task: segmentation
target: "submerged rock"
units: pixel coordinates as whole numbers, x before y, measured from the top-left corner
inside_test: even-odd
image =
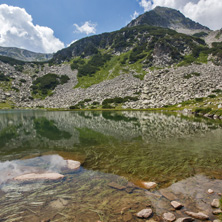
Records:
[[[154,182],[142,182],[142,185],[147,189],[153,189],[157,187],[157,184]]]
[[[217,209],[212,212],[214,215],[218,215],[222,213],[222,210],[221,209]]]
[[[19,176],[15,177],[14,180],[22,181],[37,180],[56,180],[64,178],[64,175],[57,173],[30,173],[31,174],[26,174]]]
[[[171,204],[174,208],[178,210],[182,208],[184,206],[182,204],[176,201],[172,201]]]
[[[79,161],[68,160],[66,161],[67,163],[67,168],[71,170],[78,170],[80,168],[81,164]]]
[[[174,214],[170,212],[166,213],[164,213],[163,216],[164,221],[166,221],[171,222],[176,220],[176,218]]]
[[[211,204],[212,207],[215,208],[219,208],[220,207],[220,203],[219,199],[214,199]]]
[[[209,216],[201,212],[196,213],[188,211],[184,212],[189,216],[190,216],[196,219],[203,220],[208,220],[209,218]]]
[[[122,190],[126,189],[126,186],[123,186],[114,182],[112,182],[107,185],[110,187],[118,190]]]
[[[139,218],[149,218],[152,214],[152,209],[150,208],[146,208],[148,209],[144,209],[137,213],[136,216]]]
[[[214,190],[210,189],[209,188],[207,192],[210,194],[213,194],[214,192]]]

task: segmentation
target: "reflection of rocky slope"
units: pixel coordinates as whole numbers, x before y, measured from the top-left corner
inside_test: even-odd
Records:
[[[55,149],[53,148],[71,150],[76,143],[81,145],[79,129],[88,129],[95,134],[104,135],[104,140],[108,142],[114,139],[118,140],[127,141],[137,138],[142,138],[143,142],[162,141],[168,138],[172,139],[185,138],[185,137],[204,133],[211,130],[213,126],[205,122],[197,122],[185,119],[175,116],[169,116],[161,114],[142,112],[110,112],[46,112],[34,111],[18,112],[1,112],[0,117],[0,137],[9,139],[3,144],[1,144],[2,148],[0,152],[3,154],[9,150],[13,150],[18,148],[22,151],[29,149],[39,150],[43,149]],[[11,137],[7,133],[7,129],[11,127],[13,127],[15,133]],[[85,138],[89,137],[86,132]]]

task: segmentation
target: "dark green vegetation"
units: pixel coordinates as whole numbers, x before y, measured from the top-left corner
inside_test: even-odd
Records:
[[[17,133],[17,127],[15,126],[9,126],[5,128],[0,131],[0,147],[6,146],[5,145],[6,143],[10,141],[10,140],[14,138],[14,139],[16,138],[18,134]]]
[[[4,56],[0,56],[0,61],[1,61],[12,66],[15,66],[13,65],[17,66],[21,66],[25,65],[25,62],[18,60],[8,57]]]
[[[94,131],[94,130],[86,128],[79,128],[77,129],[79,133],[79,138],[81,145],[85,146],[89,146],[105,144],[107,142],[116,140],[115,139],[115,138],[107,136],[104,135],[104,134],[97,132]]]
[[[67,139],[71,138],[72,135],[69,133],[68,132],[59,130],[56,126],[54,121],[49,120],[44,117],[40,118],[38,118],[34,120],[34,127],[37,133],[40,137],[43,137],[47,138],[51,140],[56,140]]]
[[[32,87],[32,92],[34,96],[38,96],[42,98],[43,98],[49,95],[52,95],[52,90],[54,90],[57,85],[66,83],[69,79],[70,78],[66,75],[59,76],[55,74],[50,73],[38,78],[35,81],[34,79]]]
[[[120,104],[131,101],[137,101],[138,99],[138,97],[132,97],[128,96],[123,98],[118,97],[107,99],[105,99],[102,103],[102,108],[105,109],[115,108],[118,104]]]
[[[195,111],[196,114],[203,114],[203,115],[210,112],[211,111],[213,110],[210,108],[196,108]]]
[[[182,66],[189,65],[195,62],[196,64],[201,63],[207,63],[209,54],[210,55],[212,55],[216,58],[213,60],[212,61],[217,65],[218,65],[222,64],[222,43],[220,43],[214,42],[213,44],[212,42],[212,47],[210,48],[205,45],[198,45],[194,46],[192,53],[192,54],[184,56],[182,61],[178,64],[178,66]]]
[[[85,109],[83,108],[92,109],[100,108],[105,109],[113,109],[117,107],[118,106],[120,106],[126,102],[135,101],[139,100],[138,99],[138,97],[134,97],[128,96],[123,98],[119,97],[111,98],[103,100],[102,105],[101,107],[100,104],[100,103],[96,101],[93,101],[90,105],[87,103],[91,102],[91,99],[86,99],[77,103],[76,105],[70,106],[70,109],[74,110],[75,109]]]
[[[70,109],[81,109],[85,108],[85,103],[87,103],[91,101],[91,99],[86,99],[84,100],[79,102],[75,105],[74,106],[70,106]],[[95,106],[95,101],[94,104]]]
[[[1,72],[0,73],[0,81],[6,81],[6,82],[10,81],[10,78],[5,75]]]
[[[204,32],[201,32],[193,34],[194,37],[198,37],[199,38],[204,37],[208,35],[208,33]]]
[[[201,74],[197,72],[194,72],[184,75],[184,78],[187,79],[188,79],[194,76],[200,76]]]
[[[91,60],[86,61],[83,59],[79,58],[73,61],[71,65],[71,68],[74,69],[78,69],[78,77],[87,76],[91,76],[97,72],[98,71],[104,66],[106,62],[110,60],[112,56],[108,54],[101,54],[100,52],[96,52],[98,53],[94,55],[89,59]]]

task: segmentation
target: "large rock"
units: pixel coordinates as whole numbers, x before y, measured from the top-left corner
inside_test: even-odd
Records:
[[[19,176],[15,177],[14,179],[18,181],[22,181],[37,180],[56,180],[64,178],[64,175],[62,175],[58,173],[40,173],[42,174],[38,173],[29,173],[31,174],[26,174]]]
[[[142,185],[147,189],[153,189],[157,187],[157,184],[154,182],[143,182]]]
[[[182,208],[184,206],[182,204],[176,201],[172,201],[171,204],[174,208],[178,210]]]
[[[152,214],[152,209],[150,208],[146,208],[148,209],[144,209],[137,213],[136,216],[139,218],[149,218]]]
[[[174,214],[170,212],[166,213],[164,213],[163,216],[164,221],[171,222],[176,220],[176,218]]]
[[[71,170],[78,170],[80,168],[81,164],[79,161],[68,160],[66,161],[67,163],[67,168]]]
[[[219,208],[220,207],[220,203],[219,199],[214,199],[211,204],[211,206],[215,208]]]
[[[186,211],[185,213],[189,216],[190,216],[196,219],[203,220],[208,220],[209,218],[209,216],[201,212],[196,213],[194,212]]]

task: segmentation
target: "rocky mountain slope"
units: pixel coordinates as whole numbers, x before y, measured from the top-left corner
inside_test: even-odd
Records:
[[[181,12],[171,8],[163,7],[158,6],[153,10],[147,12],[141,15],[137,18],[130,22],[127,26],[128,27],[132,27],[140,25],[146,25],[159,27],[168,28],[187,34],[189,34],[204,31],[209,31],[211,30],[207,27],[195,22],[188,18],[184,16]]]
[[[51,54],[37,53],[33,52],[23,49],[12,47],[1,47],[0,45],[0,55],[3,56],[10,57],[18,60],[25,61],[46,61],[51,59],[53,55]]]
[[[220,40],[219,32],[214,34],[219,37],[218,41],[207,45],[204,40],[201,33],[194,36],[179,33],[171,29],[146,25],[127,27],[117,31],[84,38],[74,43],[69,47],[57,52],[49,62],[24,62],[6,57],[0,57],[0,107],[10,106],[21,107],[69,108],[73,109],[86,108],[96,109],[101,108],[126,108],[139,109],[163,107],[171,105],[181,105],[186,101],[211,96],[218,98],[215,102],[215,108],[222,103],[219,99],[222,91],[221,79],[222,73],[222,44]],[[198,24],[191,24],[186,27],[199,28]]]

